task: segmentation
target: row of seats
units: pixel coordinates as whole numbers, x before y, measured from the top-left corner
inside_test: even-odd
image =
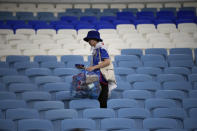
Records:
[[[140,10],[141,9],[146,7],[147,8],[155,8],[159,9],[164,7],[167,8],[176,8],[178,9],[182,7],[197,7],[197,6],[196,2],[191,2],[175,3],[171,2],[173,3],[130,3],[126,4],[122,3],[117,3],[119,4],[114,3],[106,4],[108,3],[93,4],[95,3],[89,4],[78,4],[80,3],[72,4],[63,4],[65,3],[59,4],[45,4],[23,3],[18,4],[14,3],[1,3],[1,10],[13,10],[11,11],[20,10],[22,11],[27,10],[34,10],[38,9],[43,10],[55,10],[53,9],[60,10],[65,10],[74,8],[85,10],[83,9],[94,8],[104,9],[111,8],[117,8],[121,10],[121,9],[128,8],[136,8]]]

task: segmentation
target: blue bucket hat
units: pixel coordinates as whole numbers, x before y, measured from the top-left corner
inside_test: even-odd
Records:
[[[89,31],[87,35],[84,39],[84,41],[88,42],[89,39],[97,39],[97,40],[102,42],[103,41],[100,37],[100,33],[97,31],[91,30],[93,31]]]

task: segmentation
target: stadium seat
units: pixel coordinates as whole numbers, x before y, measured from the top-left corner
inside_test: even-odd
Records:
[[[127,81],[131,83],[139,82],[148,81],[152,81],[153,79],[150,75],[144,74],[131,74],[127,76]]]
[[[6,62],[4,62],[0,61],[0,68],[9,68],[9,64]]]
[[[72,130],[78,128],[83,130],[87,129],[91,130],[89,129],[95,129],[96,126],[95,121],[94,121],[91,119],[66,119],[62,121],[61,124],[61,129],[64,130]]]
[[[40,76],[44,76],[51,75],[52,74],[51,70],[50,70],[47,68],[30,68],[25,71],[25,75],[31,77]]]
[[[180,102],[184,99],[186,98],[186,93],[183,93],[185,92],[178,90],[166,89],[164,90],[160,90],[156,91],[155,95],[156,97],[156,98],[171,99],[176,100],[177,104],[179,102],[180,105],[181,103]]]
[[[47,130],[51,131],[54,130],[53,126],[51,122],[52,121],[47,120],[37,119],[26,119],[22,120],[19,120],[18,125],[18,130],[22,131],[29,130]]]
[[[158,99],[152,98],[149,99],[146,99],[145,102],[145,108],[150,109],[148,110],[152,110],[158,108],[173,108],[177,107],[176,103],[174,103],[176,102],[170,99],[164,99],[156,98]]]
[[[172,129],[181,128],[177,121],[175,119],[165,118],[148,118],[144,120],[143,123],[144,128],[147,129],[153,130],[160,129]]]
[[[179,90],[183,91],[188,92],[192,89],[192,86],[189,82],[185,81],[167,81],[169,82],[164,82],[163,84],[163,88],[167,90]]]
[[[161,74],[162,74],[162,70],[160,68],[152,67],[140,67],[136,69],[136,73],[141,74],[145,74],[153,76],[153,77],[158,75]]]
[[[7,56],[6,58],[6,62],[9,63],[10,67],[13,67],[14,63],[19,62],[29,62],[30,61],[30,57],[28,56]]]
[[[153,97],[153,95],[151,94],[152,93],[146,90],[126,90],[128,91],[124,91],[123,94],[123,98],[130,99],[143,100],[148,99]]]
[[[184,81],[185,79],[182,75],[174,74],[161,74],[157,76],[157,81],[163,83],[163,82],[172,81]]]
[[[128,99],[110,99],[109,101],[108,99],[107,105],[108,103],[108,108],[110,108],[116,110],[123,108],[130,108],[139,107],[139,106],[136,100]]]
[[[41,68],[48,68],[54,70],[52,69],[59,68],[64,68],[65,66],[66,65],[62,62],[54,62],[56,61],[52,62],[53,61],[49,62],[42,62],[41,64]]]
[[[184,128],[190,130],[194,129],[195,131],[197,128],[197,127],[195,123],[196,119],[197,118],[186,118],[184,121]]]
[[[194,118],[196,118],[197,114],[197,108],[191,108],[189,111],[189,117]]]
[[[14,84],[10,84],[9,88],[8,86],[9,90],[9,91],[17,93],[22,93],[28,91],[33,91],[37,90],[37,86],[35,84],[29,83],[12,83]]]
[[[167,54],[167,50],[163,48],[151,48],[149,49],[145,49],[145,54],[154,54],[163,55],[166,59]]]
[[[197,95],[197,91],[195,90],[190,90],[189,95],[190,98],[196,98],[197,97],[196,93]]]
[[[29,83],[30,81],[30,80],[27,76],[17,75],[12,75],[10,76],[4,76],[3,78],[3,82],[8,85],[12,83]]]
[[[189,75],[190,73],[191,75],[191,71],[187,68],[183,67],[169,67],[164,69],[164,73],[169,74],[179,74],[185,76]]]
[[[183,99],[183,108],[187,110],[192,108],[196,108],[197,106],[197,100],[194,98],[189,98],[187,99]]]
[[[18,108],[26,108],[27,106],[26,107],[26,102],[23,100],[0,100],[0,109],[4,111],[4,110]]]
[[[187,54],[192,56],[192,50],[189,48],[171,48],[169,51],[170,54]]]
[[[14,131],[18,128],[16,128],[14,122],[12,120],[6,119],[0,119],[0,129],[3,130],[7,130]]]
[[[14,62],[14,67],[18,72],[19,74],[24,75],[25,74],[25,70],[29,68],[39,68],[39,64],[36,62],[16,62],[15,64]]]
[[[143,90],[154,91],[161,90],[161,88],[162,88],[160,83],[155,81],[146,81],[142,82],[136,82],[133,84],[133,88],[136,90]]]
[[[31,107],[32,102],[35,101],[44,101],[51,100],[51,94],[47,93],[49,92],[35,91],[24,91],[26,92],[22,93],[22,99],[26,101]]]
[[[34,61],[39,63],[52,61],[57,62],[57,60],[56,56],[40,56],[38,55],[34,57]]]
[[[12,99],[16,99],[16,95],[14,93],[5,91],[1,91],[0,94],[0,100]]]
[[[48,83],[51,83],[62,82],[61,78],[57,76],[38,76],[36,77],[35,78],[35,84],[40,85]]]
[[[39,115],[37,110],[33,109],[19,108],[17,109],[8,109],[6,112],[6,119],[10,119],[16,121],[16,120],[29,119],[39,119]]]
[[[135,128],[135,124],[134,120],[126,118],[108,118],[101,120],[101,129],[108,130],[115,130],[128,129]]]

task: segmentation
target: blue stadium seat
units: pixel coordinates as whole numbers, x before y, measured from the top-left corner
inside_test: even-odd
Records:
[[[152,54],[163,55],[165,59],[167,55],[167,50],[164,48],[148,48],[150,49],[145,49],[145,54]]]
[[[152,76],[156,76],[160,74],[162,74],[162,70],[160,68],[152,67],[140,67],[136,69],[136,72],[139,74],[147,74]]]
[[[16,120],[29,119],[39,119],[39,115],[38,111],[34,109],[22,108],[17,108],[15,109],[8,109],[6,112],[6,119],[10,119],[16,121]]]
[[[161,20],[166,19],[175,20],[176,19],[174,11],[166,10],[160,10],[160,11],[156,13],[157,17],[157,19],[163,19]],[[175,10],[175,12],[176,12],[176,11]]]
[[[155,130],[158,131],[188,131],[185,129],[157,129],[159,130]]]
[[[169,51],[170,54],[185,54],[193,56],[192,55],[192,49],[188,48],[171,48]]]
[[[68,24],[64,25],[56,25],[55,28],[57,31],[61,29],[75,29],[75,28],[73,24]]]
[[[64,78],[67,76],[71,76],[76,74],[80,72],[76,69],[72,68],[56,68],[54,71],[54,75],[61,77],[65,77]]]
[[[54,83],[48,83],[43,86],[43,90],[49,92],[53,93],[52,92],[66,91],[70,91],[70,85],[68,83],[62,82],[56,82]]]
[[[116,8],[105,8],[107,9],[103,9],[103,13],[113,13],[115,16],[116,14],[119,10]]]
[[[190,90],[189,95],[190,98],[197,98],[197,90]]]
[[[127,81],[131,83],[139,82],[148,81],[152,81],[153,79],[150,75],[142,74],[131,74],[127,76]]]
[[[7,11],[1,11],[0,14],[0,16],[13,16],[13,12]]]
[[[185,97],[186,99],[186,93],[182,92],[184,91],[176,90],[172,90],[168,89],[170,90],[160,90],[156,91],[155,95],[156,97],[156,98],[171,99],[182,101]]]
[[[21,25],[19,24],[24,25],[25,25],[25,21],[19,20],[7,20],[6,23],[7,25],[11,25],[12,26],[18,24],[16,25]]]
[[[84,13],[90,13],[88,12],[95,14],[96,17],[100,12],[100,9],[98,8],[86,8],[84,11]]]
[[[80,21],[85,21],[90,23],[94,23],[98,21],[96,20],[98,20],[96,16],[81,16],[80,19]]]
[[[25,119],[23,120],[19,120],[18,123],[18,130],[22,131],[29,130],[44,130],[53,131],[54,129],[52,124],[51,121],[47,120],[39,119]]]
[[[10,67],[13,67],[14,63],[19,62],[29,62],[30,61],[30,57],[28,56],[7,56],[6,59],[7,64],[8,63]]]
[[[155,19],[154,12],[150,11],[140,11],[142,12],[137,12],[136,15],[138,19],[147,20],[154,20]]]
[[[163,12],[164,11],[167,12],[165,11],[172,12],[173,12],[174,15],[176,15],[176,8],[172,7],[167,7],[163,8],[159,8],[161,9],[159,10]]]
[[[132,12],[128,12],[122,11],[124,12],[117,12],[117,19],[122,20],[131,20],[135,19],[135,18]]]
[[[189,77],[188,78],[189,82],[193,83],[197,81],[197,74],[191,74],[187,76]]]
[[[28,20],[28,24],[33,26],[34,27],[37,25],[47,25],[47,22],[46,21],[34,20],[30,20],[29,22]]]
[[[143,65],[143,63],[139,60],[137,61],[121,61],[118,63],[118,67],[127,68],[132,68],[136,69],[136,68],[144,66]]]
[[[12,99],[16,99],[16,95],[14,93],[5,91],[1,91],[0,94],[0,100]]]
[[[0,82],[0,91],[6,91],[5,85],[4,84]]]
[[[101,120],[101,129],[108,130],[115,130],[128,129],[135,128],[136,126],[134,120],[126,118],[108,118]]]
[[[68,68],[76,68],[75,65],[77,64],[81,64],[85,66],[86,67],[88,63],[87,63],[84,61],[69,61],[66,66]]]
[[[36,24],[34,27],[35,30],[44,29],[56,29],[51,25],[42,25]]]
[[[157,99],[153,98],[149,98],[151,99],[146,99],[145,102],[145,108],[151,110],[155,109],[156,108],[173,108],[177,107],[176,103],[174,103],[176,102],[170,99],[163,99],[155,98]]]
[[[154,21],[149,19],[143,18],[145,19],[135,19],[134,18],[133,23],[136,27],[138,24],[154,24]]]
[[[39,63],[52,61],[55,62],[57,62],[57,57],[52,55],[47,56],[49,55],[45,56],[46,55],[39,55],[34,57],[34,61]]]
[[[67,130],[73,130],[77,128],[84,130],[87,129],[85,130],[95,129],[96,125],[94,120],[88,119],[66,119],[61,122],[61,127],[62,131]]]
[[[152,61],[165,61],[165,60],[164,56],[157,54],[147,54],[142,56],[141,55],[141,59],[143,62]]]
[[[123,109],[119,109],[118,112],[118,117],[121,118],[138,119],[142,119],[149,118],[151,117],[151,114],[149,110],[142,108],[121,108]]]
[[[153,95],[151,94],[152,93],[146,90],[126,90],[128,91],[124,91],[123,94],[123,98],[130,99],[143,100],[151,98],[153,98]]]
[[[185,76],[189,75],[190,73],[191,75],[191,71],[187,68],[183,67],[169,67],[164,69],[164,73],[169,74],[179,74]]]
[[[182,75],[176,74],[161,74],[157,76],[157,81],[163,83],[163,82],[172,81],[184,81],[185,79]]]
[[[197,66],[193,66],[192,68],[192,72],[193,74],[197,74]]]
[[[93,29],[91,30],[96,29],[96,26],[94,24],[84,21],[80,21],[82,22],[77,23],[75,28],[77,29],[75,30],[86,29]]]
[[[33,12],[16,12],[16,15],[18,18],[19,19],[23,17],[33,17]]]
[[[72,109],[80,109],[95,108],[99,108],[100,106],[98,101],[97,100],[87,99],[83,99],[79,100],[71,100],[69,104],[69,108]]]
[[[191,108],[189,111],[189,117],[194,118],[196,118],[197,116],[197,108]]]
[[[35,84],[40,85],[44,84],[49,83],[62,82],[61,78],[57,76],[37,76],[35,79]]]
[[[29,83],[12,83],[14,84],[10,84],[9,88],[8,86],[9,90],[9,91],[17,93],[19,93],[27,91],[33,91],[37,90],[37,86],[35,84]]]
[[[37,103],[36,101],[33,108],[38,110],[39,111],[44,111],[58,109],[64,109],[64,103],[60,101],[38,101]]]
[[[101,125],[100,124],[100,120],[107,118],[113,118],[115,117],[115,113],[113,109],[109,109],[97,108],[94,108],[90,109],[85,109],[83,112],[83,118],[92,119],[96,122],[96,129],[100,129]]]
[[[129,20],[115,20],[114,19],[113,24],[116,26],[120,24],[131,24],[133,23]]]
[[[75,15],[71,16],[63,16],[59,19],[61,19],[61,21],[65,21],[69,23],[73,23],[77,21],[78,21],[78,17],[75,16],[77,15],[73,16]]]
[[[153,112],[153,117],[158,118],[166,118],[179,119],[184,120],[187,116],[187,115],[186,111],[182,108],[156,108],[158,109],[154,109]]]
[[[12,131],[16,131],[17,129],[15,126],[14,122],[12,120],[8,119],[0,119],[0,130],[7,130]]]
[[[109,99],[107,103],[108,107],[108,108],[112,109],[117,110],[121,108],[134,108],[139,107],[139,106],[136,100],[128,99]]]
[[[182,105],[183,103],[183,108],[187,110],[192,108],[196,108],[197,106],[197,99],[193,98],[189,98],[187,99],[183,99]]]
[[[116,28],[113,24],[106,22],[100,22],[96,24],[96,26],[97,30],[102,29],[116,29]]]
[[[18,83],[29,83],[30,81],[30,80],[27,76],[17,75],[13,75],[11,76],[5,76],[3,77],[3,81],[5,84]]]
[[[123,8],[122,11],[126,12],[130,12],[134,14],[135,16],[136,14],[138,11],[138,9],[137,8]]]
[[[57,19],[52,12],[37,12],[37,16],[39,20],[48,21],[57,20]]]
[[[2,16],[1,15],[0,20],[5,20],[3,21],[8,20],[17,20],[17,17],[15,16]]]
[[[23,100],[0,100],[0,109],[4,111],[4,110],[18,108],[26,108],[27,106],[25,101]]]
[[[46,68],[30,68],[25,71],[25,75],[30,77],[41,76],[45,76],[53,74],[52,73],[50,69]]]
[[[69,62],[73,61],[82,62],[84,61],[83,56],[79,55],[63,55],[65,56],[61,56],[61,62],[64,62],[66,64]]]
[[[167,61],[145,61],[144,63],[143,61],[144,67],[157,67],[163,69],[167,67],[168,67],[168,65]]]
[[[1,24],[0,27],[0,29],[11,29],[12,31],[12,26],[8,25]],[[0,19],[1,21],[1,16]],[[4,19],[3,18],[3,20],[4,20]]]
[[[23,93],[22,94],[22,99],[29,103],[33,101],[44,101],[51,100],[51,94],[47,93],[49,92],[37,91],[27,91]]]
[[[145,81],[143,82],[136,82],[133,84],[133,88],[136,90],[142,90],[155,91],[160,90],[162,88],[160,83],[155,81]]]
[[[45,119],[51,120],[52,121],[66,119],[70,119],[77,118],[77,112],[75,110],[71,109],[56,109],[52,110],[49,110],[45,112]]]
[[[165,118],[148,118],[143,121],[143,125],[145,129],[155,130],[160,129],[174,129],[179,128],[177,129],[181,128],[177,121],[175,119]]]
[[[115,75],[119,75],[121,78],[121,79],[126,81],[126,79],[127,75],[132,74],[136,73],[135,72],[135,70],[131,68],[122,67],[118,67],[114,69]]]
[[[14,62],[14,67],[18,72],[19,74],[24,75],[25,74],[25,70],[29,68],[39,68],[39,64],[36,62],[16,62],[15,64]]]
[[[65,21],[61,21],[57,20],[58,21],[52,21],[51,20],[50,25],[54,26],[61,25],[65,25],[70,24]]]
[[[17,75],[18,74],[16,70],[17,69],[7,68],[0,68],[0,77],[11,75]]]
[[[169,82],[164,82],[163,84],[163,88],[166,90],[179,90],[183,91],[188,92],[191,90],[192,90],[192,86],[189,82],[185,81],[167,81]]]
[[[196,123],[197,119],[195,118],[188,118],[184,119],[184,128],[190,130],[194,130],[195,128],[195,131],[196,131],[197,127]]]
[[[115,56],[115,61],[117,64],[118,66],[119,64],[119,62],[122,61],[139,61],[139,58],[137,56],[133,55],[119,55]]]
[[[122,49],[121,51],[121,55],[135,55],[139,57],[141,57],[143,53],[141,49]]]
[[[9,68],[9,64],[6,62],[0,61],[0,68]]]
[[[180,11],[178,11],[177,14],[177,18],[180,19],[191,19],[196,17],[195,11],[189,11],[183,10],[185,11],[182,10]]]
[[[59,68],[65,68],[65,63],[61,62],[50,61],[48,62],[42,62],[41,64],[41,68],[48,68],[54,70],[52,69]]]

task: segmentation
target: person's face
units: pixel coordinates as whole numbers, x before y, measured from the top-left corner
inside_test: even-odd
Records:
[[[97,41],[92,39],[89,39],[88,41],[89,45],[95,47],[97,43]]]

